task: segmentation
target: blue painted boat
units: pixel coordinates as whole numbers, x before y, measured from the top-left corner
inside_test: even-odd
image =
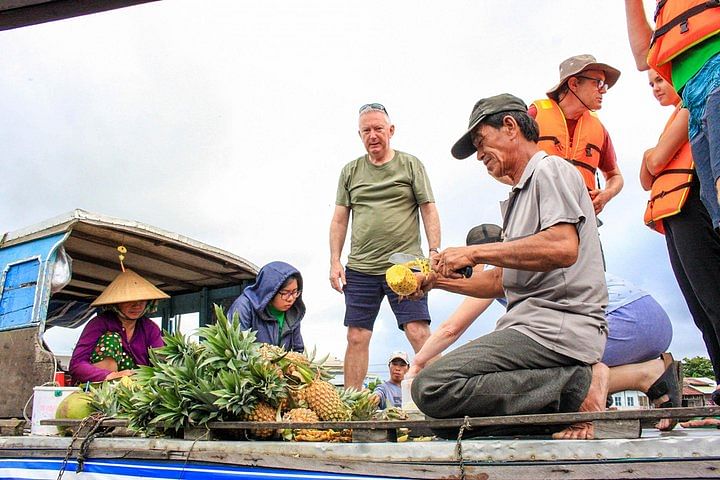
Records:
[[[0,237],[0,367],[4,381],[0,394],[0,454],[0,479],[58,479],[96,479],[167,478],[190,479],[503,479],[534,478],[553,479],[620,478],[720,478],[720,438],[715,431],[644,431],[641,438],[586,441],[554,441],[549,439],[488,438],[476,440],[388,443],[366,441],[346,444],[267,441],[207,441],[159,438],[99,437],[83,445],[83,439],[35,435],[8,428],[26,412],[34,387],[52,382],[59,364],[43,338],[54,325],[78,326],[95,313],[88,303],[117,275],[117,245],[128,247],[126,264],[172,296],[159,307],[163,327],[172,331],[174,316],[197,311],[201,325],[212,321],[212,303],[228,306],[257,273],[257,267],[246,259],[177,234],[136,222],[76,211]]]

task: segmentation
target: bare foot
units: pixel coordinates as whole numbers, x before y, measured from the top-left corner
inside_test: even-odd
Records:
[[[685,428],[690,428],[715,427],[720,428],[720,419],[710,417],[712,418],[707,418],[695,420],[691,420],[686,422],[681,422],[680,425]]]
[[[580,407],[578,412],[595,412],[604,411],[609,387],[609,369],[604,363],[597,363],[592,366],[592,380],[586,397]],[[594,439],[594,428],[592,422],[580,422],[552,435],[552,439]]]

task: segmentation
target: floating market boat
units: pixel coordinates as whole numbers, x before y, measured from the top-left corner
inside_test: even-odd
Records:
[[[5,379],[0,395],[0,479],[72,479],[184,478],[189,479],[398,479],[502,479],[535,478],[553,479],[608,478],[720,478],[720,437],[715,430],[683,430],[661,433],[652,429],[641,429],[641,421],[668,416],[693,416],[720,413],[719,407],[500,417],[470,419],[426,420],[421,416],[399,421],[292,423],[210,422],[204,430],[186,431],[183,438],[147,438],[119,435],[123,421],[105,420],[96,432],[81,432],[74,438],[42,434],[22,417],[32,408],[34,390],[39,386],[63,396],[63,387],[54,383],[59,363],[44,341],[47,331],[57,326],[79,326],[95,314],[89,303],[117,274],[117,245],[124,245],[129,251],[126,264],[172,296],[158,305],[163,328],[173,331],[176,315],[198,312],[201,326],[213,323],[213,303],[227,307],[254,278],[258,268],[248,260],[194,240],[144,224],[77,210],[37,225],[2,235],[0,244],[0,367]],[[262,427],[285,428],[310,427],[352,431],[352,443],[265,441],[248,440],[245,433]],[[554,441],[541,429],[583,420],[594,420],[601,439],[592,441]],[[454,439],[427,441],[432,430],[453,428],[458,434]],[[73,424],[78,421],[43,419],[39,425]],[[411,432],[404,442],[397,441],[400,427]],[[493,428],[492,434],[477,438],[484,428]]]

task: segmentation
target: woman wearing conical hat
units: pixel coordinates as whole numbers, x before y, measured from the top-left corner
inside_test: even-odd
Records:
[[[149,364],[148,349],[164,346],[160,328],[146,316],[155,311],[157,300],[170,297],[136,273],[128,269],[118,275],[91,305],[103,307],[103,311],[87,323],[74,349],[69,368],[73,378],[77,383],[109,380],[133,374],[136,367]]]

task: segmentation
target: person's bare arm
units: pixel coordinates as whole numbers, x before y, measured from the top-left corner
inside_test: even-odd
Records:
[[[602,211],[608,202],[618,194],[622,189],[624,185],[624,179],[618,167],[617,166],[611,170],[602,172],[605,179],[605,188],[601,189],[593,190],[589,192],[596,215]]]
[[[342,205],[336,205],[330,228],[330,281],[332,288],[342,293],[345,283],[346,283],[344,270],[342,265],[340,259],[348,228],[350,213],[350,208]]]
[[[646,158],[651,152],[655,148],[650,148],[644,153],[639,174],[639,178],[641,186],[645,191],[650,191],[655,180],[655,176],[651,174],[648,170]]]
[[[678,113],[672,123],[660,138],[655,148],[648,150],[645,154],[643,159],[647,166],[648,172],[655,177],[670,161],[681,147],[688,142],[688,124],[689,114],[687,109],[683,108]]]
[[[519,270],[546,272],[558,268],[565,268],[574,264],[577,260],[579,248],[579,239],[575,224],[565,223],[559,223],[535,234],[518,240],[472,246],[448,248],[441,252],[438,261],[438,268],[445,277],[454,278],[458,276],[455,272],[467,266],[472,266],[482,263]],[[594,217],[584,221],[595,221]],[[494,295],[475,295],[480,296],[491,297]]]
[[[412,299],[420,298],[425,293],[434,288],[438,288],[452,293],[456,293],[471,297],[482,298],[500,298],[504,296],[502,284],[502,267],[489,270],[483,270],[480,268],[475,268],[471,278],[465,278],[454,272],[451,277],[445,276],[440,271],[433,271],[426,276],[420,273],[415,273],[418,280],[418,292],[410,297]]]
[[[650,68],[647,62],[647,56],[653,31],[646,17],[642,0],[625,0],[626,20],[629,43],[638,70],[644,71]]]
[[[422,348],[415,356],[410,370],[405,378],[411,378],[424,368],[429,361],[440,354],[457,340],[482,313],[486,310],[493,300],[489,299],[473,298],[469,297],[464,299],[460,305],[438,328],[426,341]]]
[[[428,202],[419,205],[419,208],[425,231],[429,249],[439,249],[441,244],[441,231],[439,215],[436,206],[434,202]]]

